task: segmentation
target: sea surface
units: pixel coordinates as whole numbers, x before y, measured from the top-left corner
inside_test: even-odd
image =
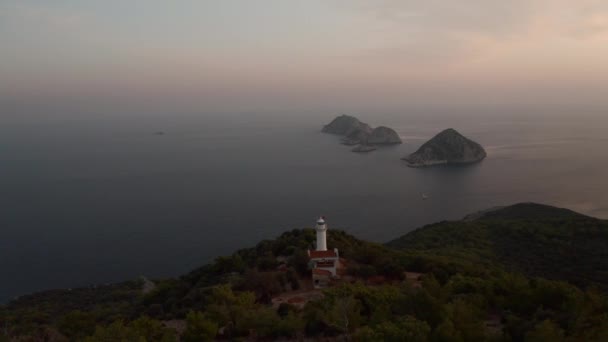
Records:
[[[385,242],[421,226],[442,220],[459,219],[467,214],[490,207],[532,201],[566,207],[593,216],[608,218],[608,115],[532,113],[484,113],[410,112],[381,114],[351,113],[374,126],[385,125],[395,128],[405,143],[366,154],[354,154],[334,136],[320,133],[321,126],[339,113],[231,114],[177,114],[49,115],[39,119],[25,118],[0,119],[0,303],[32,291],[103,284],[145,276],[152,278],[177,276],[221,256],[292,229],[313,226],[318,215],[326,215],[329,228],[341,228],[363,239]],[[408,168],[400,158],[416,150],[427,139],[449,126],[487,147],[488,158],[480,164],[467,167]]]

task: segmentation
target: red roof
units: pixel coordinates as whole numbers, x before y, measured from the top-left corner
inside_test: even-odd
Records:
[[[312,271],[312,274],[321,275],[326,275],[330,276],[333,274],[330,271],[321,269],[314,268]]]
[[[337,257],[336,253],[332,250],[327,250],[329,251],[310,251],[310,258],[314,259],[321,258],[333,258]]]

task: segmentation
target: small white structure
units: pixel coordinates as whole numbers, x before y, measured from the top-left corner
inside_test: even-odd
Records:
[[[327,227],[325,222],[324,217],[320,217],[317,222],[316,229],[316,236],[317,240],[316,249],[318,251],[327,251],[327,247],[326,236]]]
[[[315,288],[322,288],[328,286],[331,280],[339,278],[338,269],[342,267],[340,261],[339,252],[337,248],[333,250],[327,250],[327,242],[326,238],[327,226],[324,217],[322,217],[317,221],[316,230],[316,234],[317,242],[315,251],[308,250],[308,255],[310,259],[310,266],[312,269],[312,274],[313,284]]]

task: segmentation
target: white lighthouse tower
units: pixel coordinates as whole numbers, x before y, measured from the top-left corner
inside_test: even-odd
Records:
[[[340,278],[339,270],[343,269],[342,263],[341,263],[338,249],[328,250],[326,237],[327,227],[324,216],[322,216],[317,220],[316,227],[316,250],[308,250],[308,254],[310,261],[309,265],[312,270],[312,277],[314,288],[322,288],[330,285],[333,280]]]
[[[327,244],[326,235],[327,227],[325,222],[324,217],[320,217],[317,222],[316,229],[316,239],[317,237],[316,250],[319,251],[327,251]]]

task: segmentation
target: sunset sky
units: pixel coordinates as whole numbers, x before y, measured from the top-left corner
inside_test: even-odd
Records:
[[[100,102],[159,103],[225,111],[321,108],[374,108],[387,109],[410,105],[456,106],[537,105],[608,107],[608,0],[469,0],[465,1],[423,0],[225,0],[217,1],[195,0],[116,0],[94,1],[72,0],[2,0],[0,4],[0,98],[4,103],[89,100]]]

